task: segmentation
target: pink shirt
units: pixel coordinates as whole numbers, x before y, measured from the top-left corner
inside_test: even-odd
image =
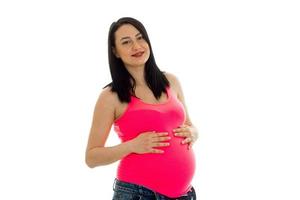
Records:
[[[134,138],[140,133],[149,131],[164,132],[168,132],[171,139],[169,142],[171,146],[163,147],[155,147],[164,150],[164,154],[154,154],[150,153],[144,154],[138,154],[132,153],[125,157],[120,161],[118,166],[117,177],[119,180],[135,184],[141,185],[159,193],[171,197],[178,197],[188,192],[191,187],[190,183],[191,183],[195,170],[195,159],[193,149],[188,150],[187,144],[181,144],[184,138],[174,136],[173,129],[181,125],[185,122],[185,113],[183,105],[172,92],[170,88],[167,88],[168,101],[158,104],[152,104],[146,103],[133,96],[131,97],[131,101],[128,105],[126,111],[114,122],[114,129],[123,143]]]

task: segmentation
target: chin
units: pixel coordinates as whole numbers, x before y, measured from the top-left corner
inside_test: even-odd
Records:
[[[145,65],[147,61],[141,61],[139,62],[130,62],[130,65],[133,66],[144,66]]]

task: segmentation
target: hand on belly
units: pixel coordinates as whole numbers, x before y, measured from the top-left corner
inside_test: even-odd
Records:
[[[169,141],[171,138],[168,132],[157,132],[153,131],[151,132],[145,132],[141,133],[136,137],[128,142],[132,153],[142,154],[151,153],[161,154],[164,153],[164,150],[158,148],[161,147],[166,147],[170,145]]]

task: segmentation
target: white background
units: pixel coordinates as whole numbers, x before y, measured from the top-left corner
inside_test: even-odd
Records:
[[[300,39],[300,8],[294,0],[260,0],[242,1],[238,0],[180,1],[70,1],[64,0],[42,1],[34,0],[23,1],[5,0],[0,2],[0,160],[0,199],[50,199],[112,199],[112,186],[117,164],[91,169],[85,165],[85,149],[95,103],[102,87],[110,81],[110,77],[107,56],[107,35],[110,24],[120,17],[129,16],[137,18],[145,25],[151,40],[155,57],[160,69],[175,74],[181,82],[190,114],[193,121],[200,131],[200,138],[194,147],[197,157],[197,171],[193,183],[200,200],[257,200],[276,199],[300,200],[300,160],[299,156],[300,128],[300,78]],[[114,145],[120,142],[112,130],[107,145]]]

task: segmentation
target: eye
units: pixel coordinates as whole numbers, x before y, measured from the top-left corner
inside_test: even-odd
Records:
[[[138,40],[142,40],[144,38],[142,36],[138,36],[137,39]]]
[[[123,45],[129,44],[130,42],[128,39],[127,41],[123,41],[122,44]]]

